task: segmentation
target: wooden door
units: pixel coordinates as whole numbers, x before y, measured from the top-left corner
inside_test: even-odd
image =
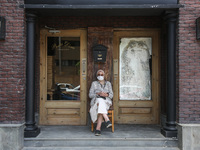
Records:
[[[113,85],[114,95],[113,102],[114,100],[115,121],[116,123],[125,124],[159,124],[160,104],[160,85],[159,87],[160,79],[160,72],[159,51],[160,45],[159,36],[160,32],[156,29],[127,29],[125,30],[114,30],[113,50],[113,70],[114,80]]]
[[[40,125],[86,125],[87,97],[87,38],[87,34],[86,30],[67,30],[51,31],[44,29],[40,31],[40,97]]]

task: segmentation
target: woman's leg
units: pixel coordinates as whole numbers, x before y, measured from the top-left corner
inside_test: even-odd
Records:
[[[98,114],[97,125],[96,130],[101,130],[101,126],[103,119],[103,115],[102,114]]]
[[[106,122],[109,121],[109,118],[107,114],[102,114],[104,119]]]
[[[96,130],[100,130],[101,129],[101,125],[103,120],[104,119],[107,124],[108,122],[109,127],[110,127],[110,123],[111,124],[109,120],[109,118],[107,114],[106,104],[104,99],[99,98],[96,100],[98,100],[97,104],[98,108],[98,115],[99,113],[97,120],[97,125]]]
[[[109,119],[107,114],[103,114],[104,120],[105,118],[106,128],[108,128],[112,126],[112,124]]]
[[[100,98],[99,100],[98,98],[98,105],[97,103],[98,109],[98,113],[103,115],[104,120],[107,122],[109,119],[107,113],[106,105],[105,100]]]

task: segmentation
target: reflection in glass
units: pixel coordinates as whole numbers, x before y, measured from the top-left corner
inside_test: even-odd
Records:
[[[47,40],[47,99],[50,100],[80,100],[80,38],[60,37],[48,37]]]
[[[150,100],[151,98],[151,82],[150,67],[150,63],[152,51],[152,42],[151,38],[123,38],[121,39],[120,48],[120,83],[120,100]]]

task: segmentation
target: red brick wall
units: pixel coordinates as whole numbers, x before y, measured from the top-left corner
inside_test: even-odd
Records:
[[[25,101],[25,64],[26,60],[25,45],[25,28],[24,9],[18,7],[25,2],[22,0],[1,0],[0,5],[0,16],[4,16],[6,20],[6,40],[0,40],[0,123],[24,123]]]
[[[195,22],[196,18],[200,17],[200,1],[198,0],[179,0],[180,4],[184,4],[184,8],[180,8],[179,14],[178,27],[178,43],[179,43],[177,51],[178,63],[179,68],[178,69],[178,78],[177,83],[178,94],[179,94],[177,98],[178,104],[177,106],[178,120],[179,123],[200,123],[200,41],[196,41],[196,31]]]

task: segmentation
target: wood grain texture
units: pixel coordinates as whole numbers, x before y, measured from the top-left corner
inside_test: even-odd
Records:
[[[87,32],[85,29],[69,30],[62,30],[61,29],[59,33],[49,33],[48,30],[42,29],[40,33],[41,40],[40,47],[40,74],[41,72],[40,79],[40,120],[39,124],[42,125],[86,125],[87,108],[87,65],[86,63],[84,69],[85,67],[86,71],[85,70],[84,74],[80,74],[79,79],[80,77],[80,83],[81,87],[80,94],[80,101],[76,101],[70,100],[66,101],[62,100],[47,100],[47,87],[51,88],[52,84],[53,84],[51,80],[53,78],[51,74],[53,73],[52,62],[52,58],[48,57],[47,59],[47,37],[79,37],[80,39],[80,60],[82,63],[82,60],[87,60]],[[81,62],[80,65],[81,73],[82,71],[83,67]],[[46,63],[48,58],[49,59],[50,65]],[[47,78],[49,78],[49,81],[47,81]]]
[[[88,91],[89,91],[92,81],[96,80],[96,74],[97,70],[101,69],[105,71],[105,76],[106,80],[111,82],[112,84],[113,82],[113,77],[112,79],[113,73],[113,34],[113,28],[109,27],[88,27],[88,56],[87,54],[88,60],[88,73],[87,77],[88,81]],[[93,52],[92,47],[96,45],[97,44],[101,44],[107,47],[107,53],[106,62],[104,63],[98,62],[94,62],[93,56]],[[90,100],[88,97],[88,107],[89,105]]]
[[[114,77],[113,75],[114,80],[113,85],[114,94],[113,103],[114,101],[115,121],[116,123],[125,124],[159,124],[160,112],[160,58],[160,42],[159,37],[160,31],[157,29],[117,29],[114,31],[113,48],[113,59],[115,62],[119,62],[119,51],[120,39],[125,37],[128,38],[147,37],[151,37],[152,39],[152,100],[119,100],[119,66],[118,64],[118,69],[116,64],[115,63],[114,72]]]

